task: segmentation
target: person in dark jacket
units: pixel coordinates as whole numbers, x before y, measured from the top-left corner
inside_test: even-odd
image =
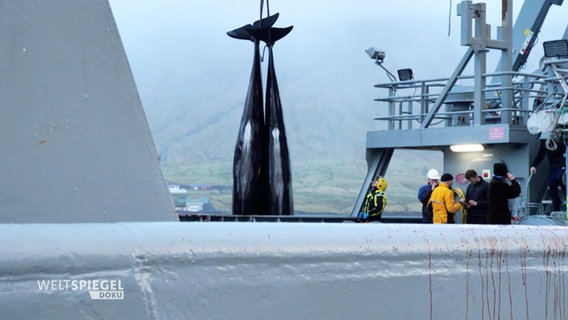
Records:
[[[536,169],[546,155],[547,156],[549,165],[548,180],[548,185],[549,193],[553,206],[553,211],[560,211],[561,200],[558,194],[559,185],[566,196],[566,187],[563,180],[563,176],[565,172],[565,164],[566,162],[565,157],[566,147],[561,139],[552,139],[550,138],[546,140],[540,140],[540,146],[537,154],[531,164],[530,171],[532,173],[536,173]]]
[[[472,169],[465,171],[465,177],[470,183],[467,188],[465,197],[467,213],[466,218],[466,224],[487,224],[487,216],[488,200],[487,196],[489,183],[479,177],[476,171]]]
[[[508,200],[518,197],[521,191],[521,188],[514,175],[509,172],[505,163],[495,163],[493,169],[494,174],[488,186],[488,214],[487,219],[489,224],[511,224],[511,220],[520,221],[520,218],[516,215],[512,214],[508,204]]]
[[[431,168],[427,173],[427,183],[419,189],[418,194],[418,198],[422,205],[422,214],[423,218],[422,223],[433,224],[433,211],[427,207],[430,199],[431,194],[434,188],[438,186],[438,181],[440,178],[439,172],[435,169]]]

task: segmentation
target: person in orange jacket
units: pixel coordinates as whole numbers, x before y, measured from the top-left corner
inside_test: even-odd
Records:
[[[455,223],[455,213],[461,209],[465,200],[465,198],[460,199],[460,202],[455,203],[454,197],[454,193],[452,189],[453,177],[450,173],[446,173],[441,176],[439,185],[433,190],[429,201],[433,211],[433,224],[440,224]]]

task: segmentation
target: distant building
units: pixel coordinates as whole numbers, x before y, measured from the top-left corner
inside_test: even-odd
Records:
[[[188,192],[188,190],[184,188],[182,188],[178,185],[169,185],[169,192],[172,194],[183,194]]]
[[[211,190],[211,185],[197,184],[191,184],[190,186],[191,190],[197,191],[210,190]]]

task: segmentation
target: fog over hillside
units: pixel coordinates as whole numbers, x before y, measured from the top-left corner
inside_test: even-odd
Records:
[[[375,115],[386,114],[385,106],[372,100],[385,94],[372,86],[377,83],[389,82],[385,72],[373,63],[364,50],[372,46],[384,49],[387,55],[384,65],[395,74],[397,69],[412,67],[416,78],[447,78],[454,70],[466,49],[459,45],[459,19],[455,14],[455,1],[450,15],[450,2],[444,1],[434,4],[416,0],[401,2],[336,0],[332,1],[289,1],[270,1],[270,13],[281,13],[275,27],[295,26],[292,32],[274,46],[275,63],[290,151],[296,209],[342,212],[351,208],[366,173],[365,154],[366,131],[384,128],[384,124],[371,120]],[[111,0],[111,4],[158,150],[166,157],[162,166],[167,179],[183,183],[232,184],[232,162],[237,133],[251,72],[253,49],[252,42],[230,39],[225,32],[259,19],[259,1],[197,1],[167,0],[157,2],[126,0]],[[439,155],[429,155],[417,161],[415,153],[396,153],[387,177],[391,183],[388,191],[403,202],[412,202],[412,208],[416,208],[414,191],[425,181],[415,178],[424,174],[430,166],[441,166]],[[494,10],[492,17],[497,18],[500,11]],[[330,197],[340,199],[339,203],[330,201]],[[261,67],[266,71],[267,60]],[[391,201],[392,209],[398,205]]]

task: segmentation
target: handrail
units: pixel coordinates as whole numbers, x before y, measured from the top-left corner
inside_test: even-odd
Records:
[[[446,99],[441,103],[446,106],[444,110],[438,110],[432,114],[432,109],[442,93],[441,89],[449,78],[443,78],[424,80],[414,80],[376,84],[375,88],[388,89],[388,95],[374,99],[378,102],[383,102],[387,104],[388,115],[373,116],[373,120],[388,121],[388,129],[402,129],[401,121],[417,120],[420,124],[428,117],[439,120],[446,120],[442,126],[456,126],[451,120],[451,116],[468,116],[465,120],[460,120],[459,126],[474,124],[482,124],[500,122],[518,125],[525,125],[529,115],[534,111],[534,100],[539,99],[550,105],[554,105],[564,98],[564,94],[552,90],[547,90],[547,86],[556,84],[562,77],[547,75],[507,71],[483,74],[486,78],[507,76],[512,76],[517,80],[511,85],[503,85],[499,82],[489,83],[481,91],[484,96],[482,107],[474,105],[474,88],[459,91],[459,88],[468,88],[472,87],[473,76],[467,75],[458,76],[453,90],[446,94]],[[510,92],[513,100],[511,106],[501,108],[501,99],[505,92]],[[476,114],[483,117],[483,121],[475,121]],[[487,118],[489,113],[495,113],[495,117]],[[413,128],[409,121],[408,130]],[[503,116],[511,118],[498,119]]]

